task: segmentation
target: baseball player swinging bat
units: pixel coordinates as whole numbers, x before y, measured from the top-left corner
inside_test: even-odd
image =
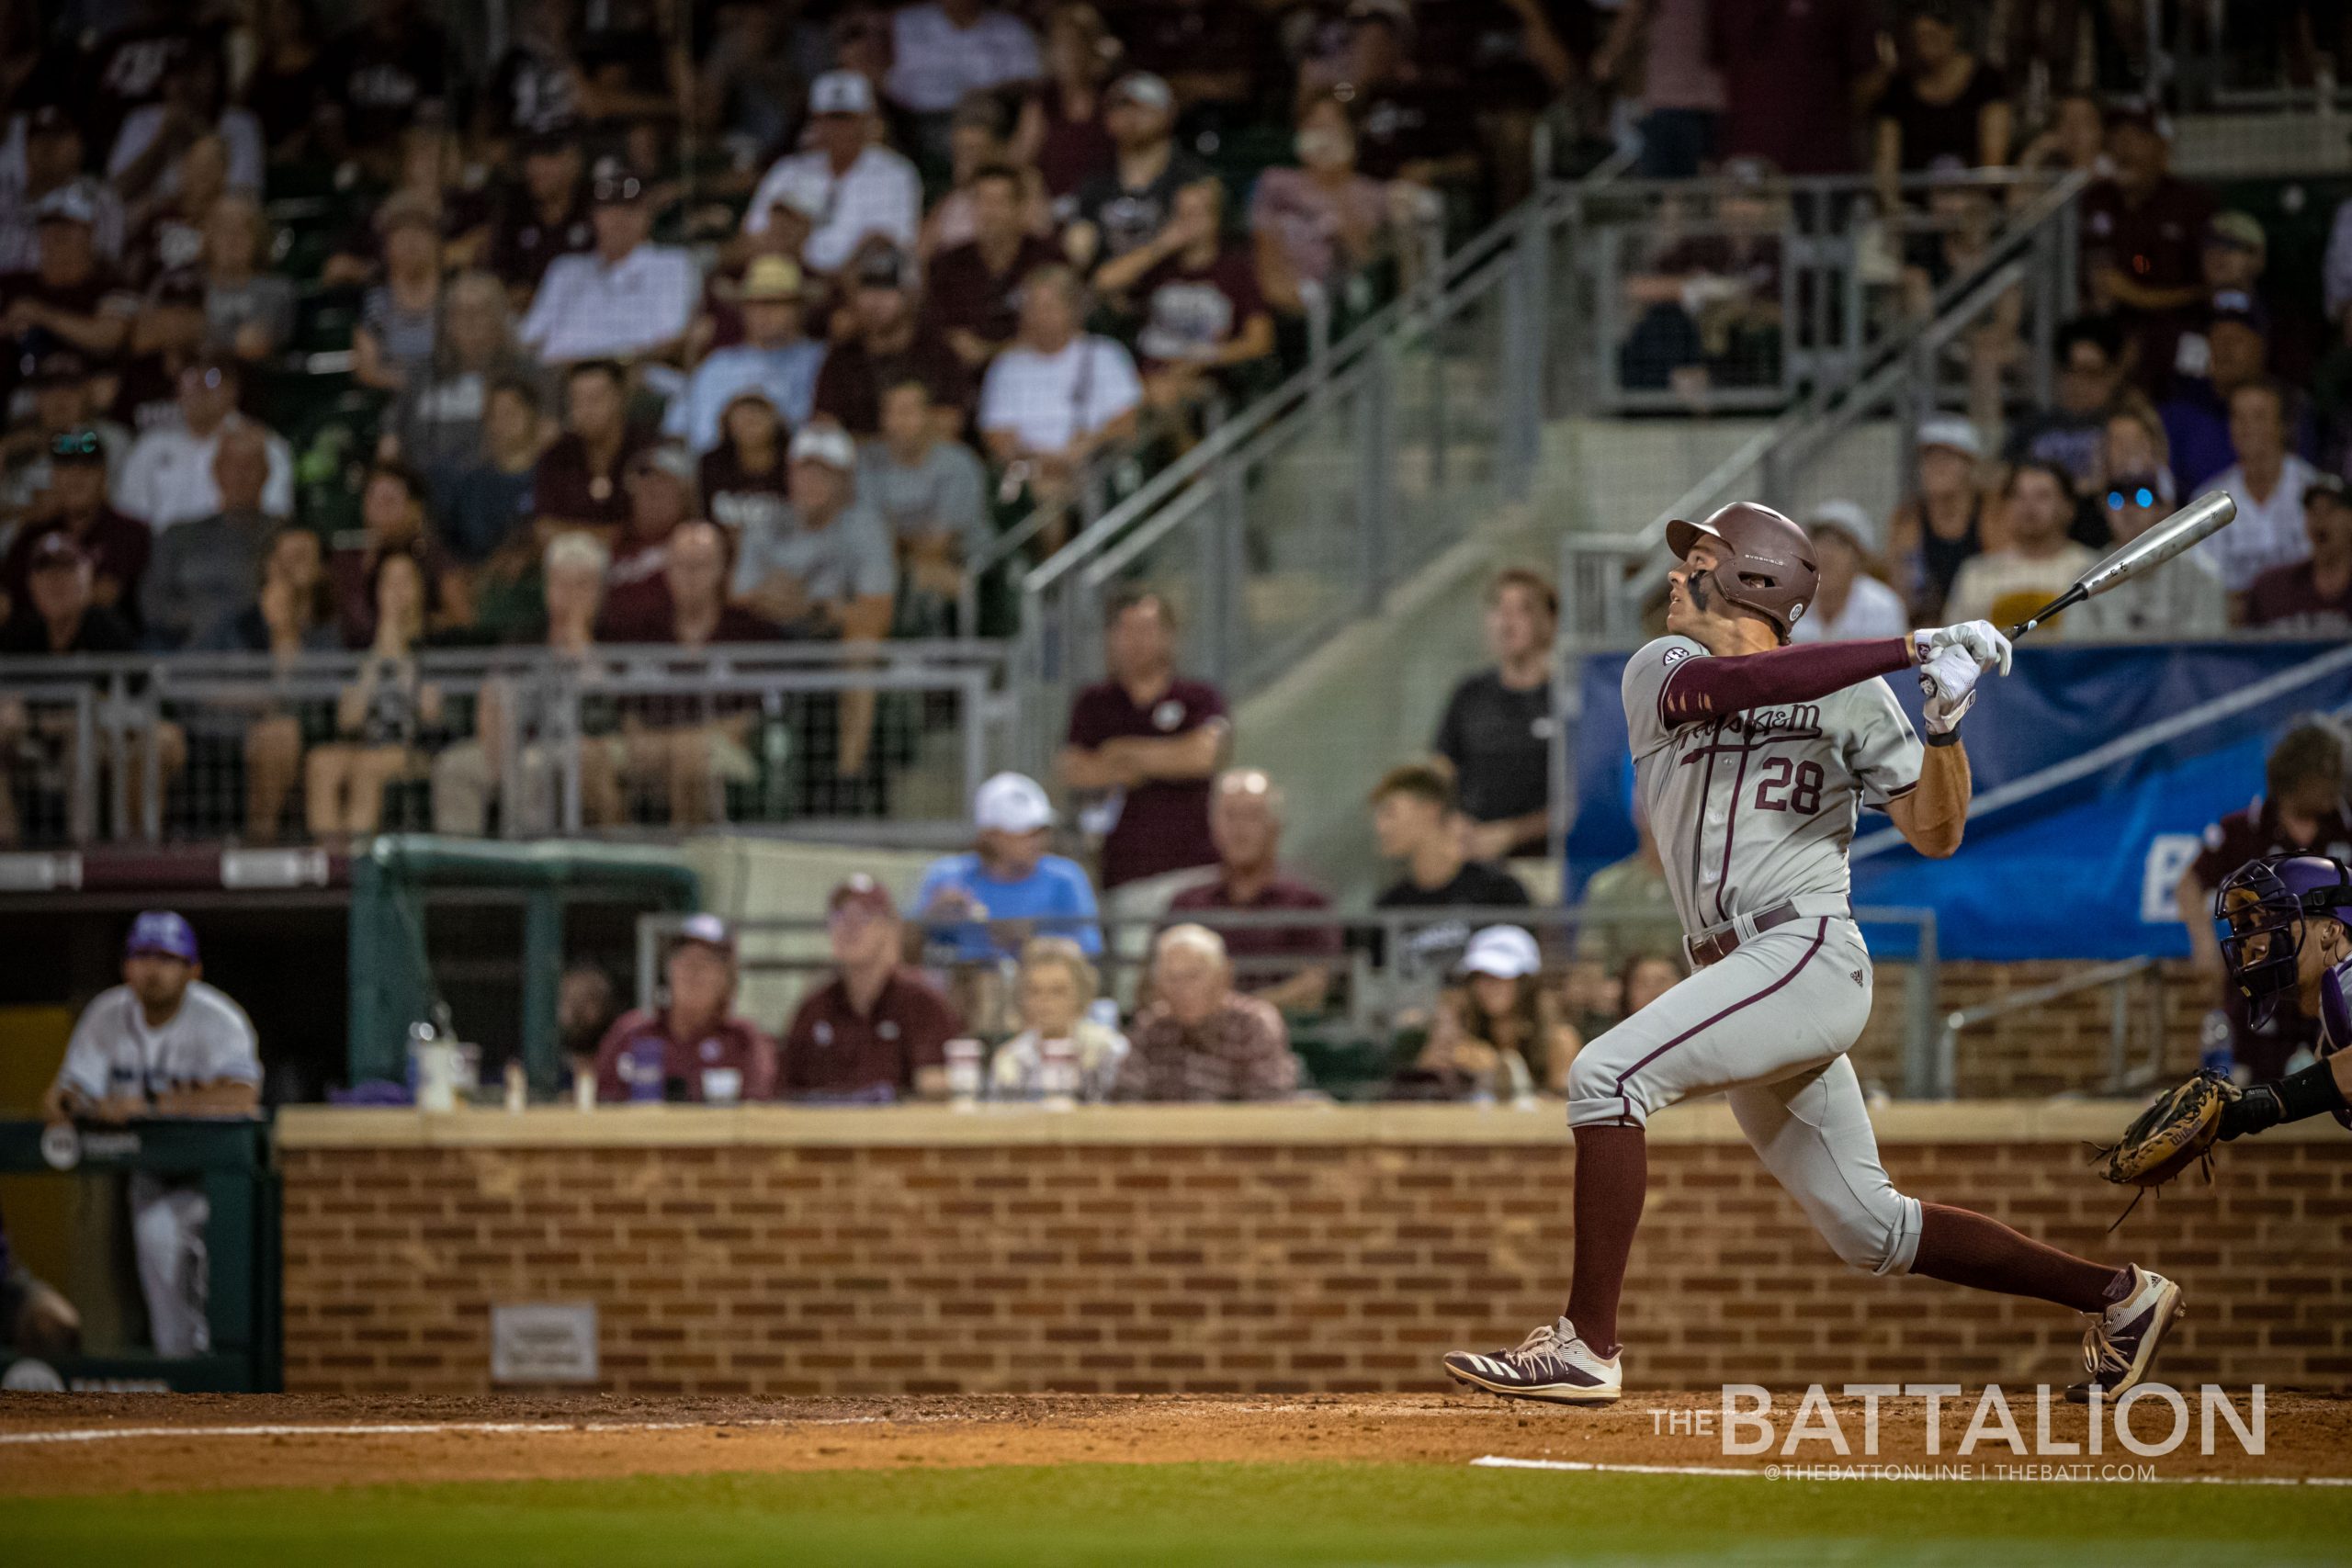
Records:
[[[1882,1165],[1859,1080],[1847,1055],[1871,1013],[1873,964],[1849,909],[1849,848],[1862,807],[1883,810],[1919,852],[1939,859],[1957,852],[1965,828],[1972,777],[1958,730],[1984,676],[2010,669],[2009,639],[1983,620],[1877,640],[1791,645],[1789,633],[1812,606],[1819,582],[1811,540],[1793,521],[1761,504],[1741,502],[1670,526],[1667,632],[1628,660],[1622,690],[1634,773],[1694,972],[1577,1053],[1568,1077],[1568,1116],[1575,1140],[1573,1279],[1564,1312],[1510,1350],[1448,1353],[1444,1370],[1464,1385],[1508,1397],[1573,1405],[1604,1405],[1622,1396],[1619,1299],[1646,1190],[1646,1118],[1676,1101],[1720,1092],[1760,1159],[1848,1265],[1876,1275],[1910,1274],[2058,1304],[2086,1314],[2086,1381],[2069,1393],[2113,1399],[2143,1381],[2182,1303],[2178,1285],[2144,1268],[2074,1257],[1974,1212],[1903,1194]],[[2159,563],[2229,521],[2227,501],[2191,507],[2091,571],[2043,616]],[[1902,672],[1917,678],[1925,699],[1922,740],[1884,681]]]
[[[2204,495],[2182,507],[2096,564],[2061,595],[2007,633],[2011,641],[2022,637],[2062,611],[2152,570],[2199,544],[2233,522],[2237,514],[2234,501],[2224,492]]]

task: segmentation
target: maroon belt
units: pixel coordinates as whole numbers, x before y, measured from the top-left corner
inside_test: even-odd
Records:
[[[1696,968],[1704,968],[1727,957],[1741,944],[1742,939],[1736,928],[1730,928],[1705,938],[1691,940],[1688,944],[1690,956]],[[1790,899],[1755,914],[1750,923],[1758,935],[1800,918]]]

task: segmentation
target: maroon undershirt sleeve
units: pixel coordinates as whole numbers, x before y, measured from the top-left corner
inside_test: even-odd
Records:
[[[1893,638],[1789,646],[1754,654],[1687,660],[1671,671],[1659,695],[1660,712],[1669,724],[1681,724],[1770,705],[1814,701],[1871,678],[1905,670],[1911,662],[1910,638]]]

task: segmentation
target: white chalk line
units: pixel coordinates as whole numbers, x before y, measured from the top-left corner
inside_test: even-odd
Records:
[[[564,1433],[629,1433],[758,1427],[831,1427],[938,1419],[932,1417],[855,1417],[755,1418],[737,1420],[651,1422],[517,1422],[374,1423],[334,1425],[298,1424],[92,1428],[0,1433],[0,1445],[84,1443],[130,1439],[294,1437],[299,1436],[398,1436],[467,1433],[514,1435]]]
[[[1579,1472],[1769,1479],[1781,1479],[1761,1467],[1669,1465],[1540,1460],[1488,1455],[1468,1461],[1473,1467]],[[2352,1477],[2150,1477],[2152,1483],[2237,1486],[2352,1486]],[[1945,1475],[1869,1474],[1860,1472],[1852,1478],[1913,1482],[1959,1482],[1973,1484],[2010,1478]],[[2114,1478],[2055,1475],[2017,1479],[2055,1483],[2116,1484]],[[1800,1473],[1785,1478],[1797,1481],[1823,1478]]]

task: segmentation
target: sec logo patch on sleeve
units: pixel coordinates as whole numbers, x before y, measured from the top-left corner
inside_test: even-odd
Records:
[[[1670,669],[1688,658],[1690,649],[1678,646],[1667,649],[1661,655],[1661,663],[1666,668]]]

